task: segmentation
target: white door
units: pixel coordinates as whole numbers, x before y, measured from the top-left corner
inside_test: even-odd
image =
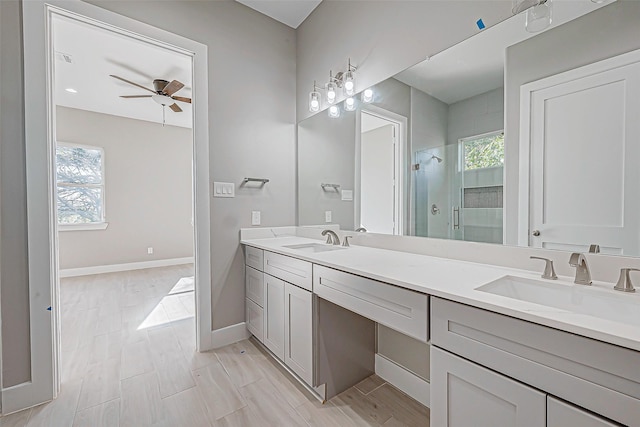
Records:
[[[441,427],[546,427],[546,395],[534,389],[440,349],[431,346],[431,425]]]
[[[529,85],[530,107],[529,115],[530,155],[530,223],[527,237],[520,240],[536,247],[582,251],[591,243],[599,244],[604,252],[615,254],[640,254],[640,218],[637,214],[640,206],[640,111],[640,53],[635,62],[618,65],[615,58],[552,77]]]
[[[547,406],[547,427],[567,427],[571,426],[588,427],[614,427],[618,424],[615,424],[572,405],[549,396]]]
[[[264,343],[268,349],[272,351],[279,359],[284,360],[285,302],[285,282],[266,274],[264,274],[264,283]]]
[[[288,367],[292,369],[298,376],[311,386],[313,378],[312,345],[313,341],[312,336],[313,329],[312,322],[312,293],[289,283],[285,283],[285,354],[284,361]]]

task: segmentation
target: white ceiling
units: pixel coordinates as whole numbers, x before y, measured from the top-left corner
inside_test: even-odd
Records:
[[[291,27],[295,29],[302,23],[321,2],[323,0],[236,0],[239,2],[251,8]]]
[[[504,86],[504,57],[506,48],[535,35],[525,31],[525,13],[521,13],[481,32],[474,36],[398,74],[395,78],[449,104]],[[589,0],[554,0],[553,5],[553,20],[551,28],[562,24],[612,2],[612,0],[597,4]]]
[[[55,66],[55,101],[57,105],[153,122],[162,123],[162,107],[150,98],[132,99],[122,99],[119,95],[151,95],[151,93],[108,76],[114,74],[153,90],[152,79],[178,80],[186,86],[176,93],[177,96],[191,97],[192,73],[191,57],[119,34],[54,14],[53,22],[54,50],[71,56],[73,63],[67,63],[56,55]],[[165,112],[166,124],[183,127],[192,127],[192,111],[190,103],[176,102],[184,111],[176,114],[167,107]],[[68,87],[78,92],[73,94],[66,91]]]

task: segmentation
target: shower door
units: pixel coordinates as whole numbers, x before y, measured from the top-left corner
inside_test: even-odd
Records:
[[[448,145],[430,149],[422,150],[415,153],[414,158],[415,190],[415,235],[425,237],[464,240],[463,211],[463,202],[462,198],[463,178],[459,166],[457,145]]]

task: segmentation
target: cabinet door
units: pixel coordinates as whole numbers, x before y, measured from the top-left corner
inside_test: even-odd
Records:
[[[285,309],[284,305],[285,301],[285,282],[281,280],[265,274],[264,279],[264,343],[268,349],[272,351],[279,359],[284,360],[284,317]]]
[[[313,380],[312,373],[313,366],[312,357],[312,293],[289,283],[285,283],[285,356],[284,361],[288,367],[292,369],[302,380],[311,385]]]
[[[546,395],[536,390],[438,348],[431,347],[431,422],[433,426],[444,427],[546,427]]]
[[[549,395],[547,409],[547,427],[566,427],[570,426],[589,427],[615,427],[619,424],[614,424],[581,409],[550,396]]]

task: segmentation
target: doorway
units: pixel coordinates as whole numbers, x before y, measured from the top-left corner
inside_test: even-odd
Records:
[[[27,360],[30,364],[31,376],[25,382],[5,391],[2,396],[3,412],[8,413],[56,398],[60,385],[60,304],[58,270],[58,243],[57,228],[55,159],[56,123],[54,84],[55,54],[52,29],[54,17],[62,17],[104,29],[122,37],[129,37],[159,49],[168,49],[189,57],[192,65],[193,121],[192,153],[193,236],[194,242],[196,317],[195,345],[200,352],[211,348],[211,326],[210,249],[209,191],[207,73],[207,53],[204,45],[82,2],[45,1],[33,1],[23,3],[25,81],[31,82],[25,88],[25,116],[27,163],[27,200],[29,244],[30,353]],[[43,312],[42,306],[50,308]]]
[[[360,111],[357,131],[355,179],[356,196],[355,201],[355,222],[356,228],[362,227],[369,232],[399,235],[403,234],[403,185],[404,181],[403,170],[404,137],[407,119],[383,109],[370,106]]]

